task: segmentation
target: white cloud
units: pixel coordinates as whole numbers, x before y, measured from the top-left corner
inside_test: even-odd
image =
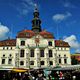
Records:
[[[59,20],[59,22],[64,20],[73,15],[69,12],[64,13],[66,14],[56,14],[52,17],[54,21],[58,22]]]
[[[23,1],[19,2],[19,5],[16,5],[17,9],[17,10],[20,14],[21,15],[27,15],[27,14],[31,9],[32,11],[35,5],[35,3],[31,0],[21,0]]]
[[[11,1],[13,0],[9,1],[9,5],[15,9],[15,11],[16,9],[19,14],[18,16],[21,17],[19,16],[27,15],[27,13],[33,10],[35,6],[35,2],[34,4],[33,0],[20,0],[19,3],[15,4],[14,0],[13,2]]]
[[[34,4],[32,0],[23,0],[23,2],[28,4],[29,5],[34,6],[35,4],[35,2]]]
[[[68,44],[72,47],[70,48],[74,48],[76,51],[74,52],[79,52],[80,54],[80,44],[77,39],[75,35],[70,35],[72,36],[66,37],[65,36],[64,41],[70,43]]]
[[[8,37],[7,34],[9,32],[9,28],[8,27],[3,25],[0,23],[0,40],[2,40]]]
[[[67,8],[76,8],[76,6],[74,4],[67,0],[68,1],[64,1],[63,4],[63,6]]]

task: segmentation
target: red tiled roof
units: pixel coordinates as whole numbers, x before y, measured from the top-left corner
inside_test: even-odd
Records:
[[[19,32],[17,36],[17,38],[30,38],[36,34],[32,31],[30,30],[24,30],[20,32]]]
[[[34,32],[31,30],[24,30],[20,32],[19,32],[17,36],[17,38],[30,38],[36,35],[35,32]],[[44,31],[38,33],[40,34],[40,35],[45,38],[53,38],[53,36],[50,32]]]
[[[7,40],[0,41],[0,46],[16,46],[16,39],[5,39]]]
[[[55,46],[58,47],[70,47],[68,43],[64,41],[60,40],[55,40]]]
[[[52,38],[53,39],[54,38],[52,34],[51,33],[46,31],[42,31],[41,33],[40,31],[40,35],[44,37],[45,38]]]

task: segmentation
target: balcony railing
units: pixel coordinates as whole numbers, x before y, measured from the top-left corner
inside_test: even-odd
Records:
[[[37,45],[31,44],[26,47],[33,48],[38,48],[36,47],[40,48],[44,48],[49,46],[47,45]]]

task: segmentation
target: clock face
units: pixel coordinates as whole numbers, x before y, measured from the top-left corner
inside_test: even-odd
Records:
[[[40,42],[40,35],[37,35],[35,38],[35,42],[38,43]]]

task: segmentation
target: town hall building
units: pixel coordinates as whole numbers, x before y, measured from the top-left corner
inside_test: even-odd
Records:
[[[32,21],[32,29],[30,30],[26,30],[26,29],[19,32],[18,33],[15,39],[9,39],[11,38],[4,40],[0,41],[0,68],[26,68],[24,69],[31,68],[39,68],[54,67],[58,65],[61,66],[66,66],[71,65],[70,51],[70,47],[68,43],[61,40],[56,40],[54,39],[54,35],[47,31],[43,30],[42,31],[41,25],[41,21],[39,17],[39,12],[37,8],[36,8],[33,13],[34,17]]]

